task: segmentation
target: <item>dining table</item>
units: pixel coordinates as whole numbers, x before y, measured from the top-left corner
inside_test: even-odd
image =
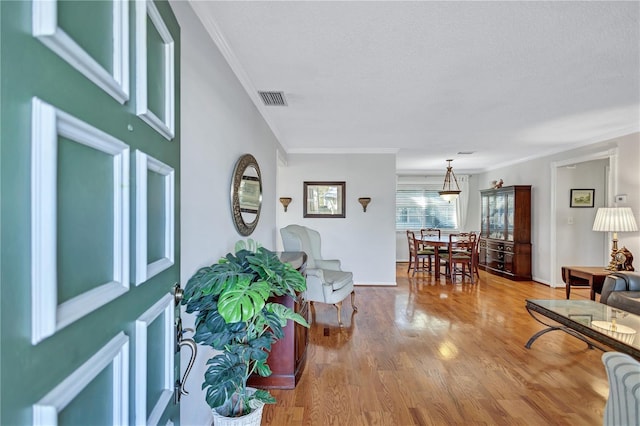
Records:
[[[426,235],[421,237],[416,236],[416,239],[420,241],[423,246],[427,246],[434,247],[435,278],[438,279],[440,278],[440,249],[446,247],[447,251],[451,240],[455,242],[459,239],[455,236],[450,239],[450,235],[436,236],[432,236]]]

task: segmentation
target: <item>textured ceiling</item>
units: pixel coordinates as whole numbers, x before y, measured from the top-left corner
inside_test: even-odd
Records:
[[[255,2],[241,1],[192,1],[190,3],[288,153],[356,153],[397,152],[397,172],[442,173],[450,157],[456,172],[474,173],[640,130],[640,2],[536,2],[336,1]],[[284,91],[288,107],[263,107],[257,90]],[[460,150],[476,152],[471,155],[459,155]]]

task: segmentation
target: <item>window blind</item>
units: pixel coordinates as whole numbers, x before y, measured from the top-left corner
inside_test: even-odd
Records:
[[[410,229],[417,230],[423,228],[457,229],[457,217],[456,213],[457,203],[453,202],[449,203],[441,198],[437,192],[442,189],[436,185],[426,185],[398,185],[396,192],[396,230],[403,230]]]

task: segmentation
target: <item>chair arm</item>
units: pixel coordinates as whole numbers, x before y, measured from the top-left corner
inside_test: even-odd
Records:
[[[312,277],[317,278],[320,282],[324,282],[324,274],[322,270],[323,269],[311,268],[310,268],[305,270],[307,277],[307,278]]]
[[[628,277],[629,285],[629,290],[632,291],[640,291],[640,273],[636,272],[625,272],[624,274]]]
[[[614,272],[606,277],[604,281],[601,293],[600,302],[606,304],[611,293],[615,291],[640,291],[640,274],[631,272]]]
[[[325,298],[324,291],[324,275],[322,269],[306,269],[306,282],[307,286],[306,293],[306,299],[309,301],[324,302]]]
[[[341,269],[341,264],[340,260],[328,260],[316,259],[314,260],[316,267],[329,270],[340,271]]]
[[[306,269],[306,283],[307,281],[306,300],[327,303],[334,291],[331,283],[325,281],[323,269]]]

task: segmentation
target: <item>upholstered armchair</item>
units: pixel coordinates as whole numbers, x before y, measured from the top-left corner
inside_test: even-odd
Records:
[[[636,425],[640,424],[640,362],[629,355],[617,352],[605,352],[601,357],[606,369],[609,385],[609,395],[604,409],[603,424],[605,426]]]
[[[616,271],[606,277],[603,284],[601,292],[600,302],[619,309],[638,315],[640,315],[640,273],[628,271]]]
[[[307,284],[306,297],[308,301],[332,304],[337,308],[338,325],[342,326],[341,315],[342,302],[350,294],[353,311],[357,311],[355,304],[355,293],[352,273],[341,270],[340,260],[324,260],[321,255],[321,241],[320,234],[315,230],[299,225],[288,225],[280,230],[285,251],[304,251],[307,255],[307,265],[306,272]]]

